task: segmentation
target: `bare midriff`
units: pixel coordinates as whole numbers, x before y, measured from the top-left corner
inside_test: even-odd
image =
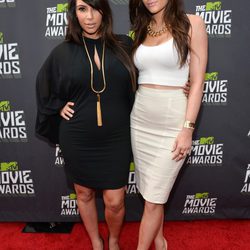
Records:
[[[184,87],[176,86],[167,86],[163,85],[151,84],[140,84],[140,86],[151,88],[158,89],[168,89],[172,90],[170,89],[174,90],[177,89],[181,89]]]

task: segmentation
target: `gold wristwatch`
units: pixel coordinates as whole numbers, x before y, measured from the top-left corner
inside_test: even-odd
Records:
[[[194,130],[195,128],[195,123],[194,123],[190,121],[186,120],[184,123],[183,127],[185,128],[192,129]]]

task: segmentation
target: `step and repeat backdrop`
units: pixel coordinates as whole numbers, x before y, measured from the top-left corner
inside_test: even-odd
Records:
[[[209,38],[209,60],[205,80],[205,84],[201,110],[198,120],[198,127],[193,138],[192,150],[177,180],[166,208],[166,220],[184,220],[226,218],[250,218],[250,73],[249,44],[250,38],[249,25],[250,2],[245,0],[226,0],[213,2],[204,0],[185,0],[186,12],[201,16],[205,21]],[[0,0],[0,221],[80,221],[75,194],[71,183],[67,180],[64,170],[64,161],[59,145],[51,145],[35,135],[34,129],[36,114],[35,81],[37,72],[52,49],[63,41],[67,25],[66,11],[68,1],[60,0]],[[136,190],[134,175],[134,166],[131,162],[126,199],[126,221],[140,220],[144,203]],[[129,34],[128,0],[110,0],[114,18],[114,29],[116,33]],[[103,202],[99,193],[97,202],[100,219],[103,219]]]

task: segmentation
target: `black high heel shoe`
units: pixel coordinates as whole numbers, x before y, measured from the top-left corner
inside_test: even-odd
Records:
[[[164,241],[165,249],[167,250],[168,248],[168,244],[166,239],[164,237]]]

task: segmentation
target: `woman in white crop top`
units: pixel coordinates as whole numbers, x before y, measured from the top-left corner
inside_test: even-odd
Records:
[[[153,240],[156,250],[167,249],[167,242],[163,235],[164,205],[167,201],[171,190],[180,169],[191,148],[193,130],[200,106],[203,90],[203,86],[207,60],[207,36],[204,22],[200,17],[192,15],[186,15],[183,9],[181,0],[130,0],[129,6],[130,10],[130,18],[135,37],[134,41],[133,58],[139,74],[138,82],[139,86],[131,116],[131,132],[132,144],[135,166],[135,172],[137,187],[145,201],[144,210],[139,232],[139,239],[137,250],[148,250]],[[191,87],[188,99],[183,93],[182,87],[190,77]]]

